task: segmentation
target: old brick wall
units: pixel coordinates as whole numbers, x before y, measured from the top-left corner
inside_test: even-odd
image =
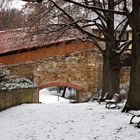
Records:
[[[9,91],[0,91],[0,111],[4,110],[5,109],[9,108],[13,106],[19,105],[25,103],[37,103],[39,102],[39,98],[38,89],[36,88],[30,88],[26,89],[20,89]]]
[[[56,85],[67,86],[72,87],[78,90],[79,88],[80,92],[79,99],[80,101],[84,101],[88,98],[95,93],[95,90],[98,85],[99,80],[98,77],[99,72],[98,57],[98,51],[92,50],[90,50],[92,49],[77,53],[70,54],[72,55],[66,56],[60,57],[60,56],[53,58],[47,60],[40,64],[37,68],[34,74],[35,74],[35,81],[39,87],[48,87],[48,83],[50,85]]]
[[[94,44],[89,42],[82,42],[78,40],[73,40],[69,41],[60,43],[52,44],[36,50],[30,50],[26,52],[16,53],[3,56],[0,56],[0,62],[6,65],[6,67],[10,70],[11,74],[18,75],[29,78],[29,79],[34,80],[35,85],[40,86],[38,87],[43,88],[51,86],[66,86],[74,88],[78,90],[78,96],[79,102],[83,102],[87,100],[96,93],[95,92],[95,91],[97,87],[101,87],[102,72],[102,57],[98,50],[96,48]],[[129,80],[129,70],[124,68],[123,68],[121,72],[121,82],[124,83]]]
[[[94,50],[95,49],[90,49],[85,51],[77,53],[74,53],[68,56],[60,56],[47,58],[43,60],[35,61],[13,65],[10,66],[11,71],[15,74],[21,75],[22,76],[26,76],[31,79],[34,80],[35,84],[42,88],[54,86],[66,86],[74,88],[78,90],[79,94],[78,98],[80,102],[83,102],[87,100],[96,93],[95,92],[95,91],[97,87],[101,87],[102,73],[101,74],[102,68],[102,66],[100,62],[101,56],[99,56],[99,52]],[[120,77],[121,81],[120,80],[121,84],[126,84],[129,80],[129,78],[130,68],[126,67],[122,67]]]
[[[99,71],[100,73],[100,68],[98,62],[99,58],[100,60],[99,52],[93,48],[94,49],[89,49],[67,55],[60,56],[50,57],[36,61],[34,61],[23,63],[16,64],[12,65],[8,65],[8,69],[12,72],[12,74],[24,76],[26,77],[34,80],[35,84],[41,88],[52,86],[66,86],[74,88],[78,90],[79,92],[79,102],[81,102],[85,101],[95,93],[96,88],[101,80],[102,79],[99,79],[100,76]]]
[[[100,61],[100,56],[94,44],[90,42],[83,42],[79,40],[71,40],[69,41],[52,44],[35,50],[31,50],[24,52],[22,52],[6,55],[0,57],[0,61],[1,63],[6,64],[6,66],[10,71],[12,75],[19,75],[23,77],[26,77],[32,80],[34,80],[35,84],[41,88],[55,85],[55,86],[59,85],[63,86],[63,85],[75,88],[75,89],[79,90],[79,101],[81,102],[85,101],[95,93],[95,90],[98,85],[99,81],[99,77],[98,75],[99,71],[99,67],[98,60]]]
[[[35,48],[17,51],[10,54],[1,54],[0,57],[0,63],[6,64],[12,64],[23,63],[32,61],[36,61],[42,59],[48,58],[50,57],[61,56],[65,56],[75,52],[83,51],[84,50],[94,48],[95,50],[96,46],[93,43],[89,42],[83,42],[79,40],[68,40],[70,41],[65,41],[52,44],[41,46],[39,46]]]

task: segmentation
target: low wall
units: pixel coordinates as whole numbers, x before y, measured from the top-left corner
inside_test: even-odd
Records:
[[[0,91],[0,111],[4,110],[11,107],[25,103],[38,103],[39,101],[39,93],[38,88],[30,88],[26,89],[20,89],[9,91]]]

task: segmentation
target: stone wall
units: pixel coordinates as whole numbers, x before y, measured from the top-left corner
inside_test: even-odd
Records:
[[[121,84],[125,84],[129,82],[130,80],[130,67],[122,67],[120,74],[120,78],[121,76],[120,81]]]
[[[63,82],[67,83],[68,82],[78,85],[84,89],[84,90],[91,89],[95,86],[96,88],[96,83],[98,79],[97,75],[98,71],[98,52],[94,50],[85,50],[87,51],[76,53],[74,53],[68,56],[59,57],[55,57],[50,59],[47,59],[41,63],[40,64],[37,68],[34,74],[38,78],[36,82],[37,83],[41,86],[47,83],[58,82],[62,83]],[[87,85],[88,83],[88,87]]]
[[[14,74],[24,76],[31,79],[32,80],[34,80],[35,84],[40,87],[40,89],[49,87],[54,86],[66,86],[71,87],[78,90],[78,95],[77,99],[81,102],[87,101],[90,97],[94,95],[97,87],[101,87],[102,75],[102,62],[101,64],[102,59],[101,56],[98,51],[97,51],[93,49],[89,49],[84,51],[80,52],[73,53],[69,55],[65,56],[59,56],[46,58],[41,60],[23,63],[12,65],[9,66],[10,71]],[[121,75],[120,73],[121,80],[121,84],[126,84],[129,80],[129,78],[130,68],[124,66],[121,70]]]
[[[83,102],[88,100],[89,98],[95,94],[96,88],[101,87],[102,75],[102,56],[96,48],[94,44],[90,42],[82,42],[79,40],[71,40],[69,41],[61,42],[42,47],[38,48],[35,50],[26,50],[26,52],[22,52],[10,54],[2,56],[0,56],[0,62],[4,64],[10,71],[12,75],[19,75],[19,76],[28,78],[35,81],[34,82],[34,83],[41,88],[43,88],[51,86],[66,86],[74,88],[78,90],[78,97],[79,102]],[[121,76],[121,83],[125,83],[130,80],[129,79],[129,69],[125,68],[122,68],[120,78]]]
[[[0,91],[0,111],[1,111],[8,108],[18,105],[25,103],[38,103],[39,101],[39,93],[37,88],[29,88],[27,89],[20,89],[9,91]]]
[[[29,79],[33,79],[35,83],[38,87],[43,88],[51,86],[66,86],[74,88],[78,90],[79,92],[79,102],[83,102],[85,101],[94,94],[97,87],[101,79],[99,79],[100,75],[100,68],[99,66],[100,56],[98,51],[94,49],[89,49],[79,52],[78,52],[63,56],[59,56],[51,57],[43,59],[36,61],[29,62],[11,65],[8,65],[8,69],[10,70],[12,74],[17,75],[18,75],[29,78]]]
[[[87,41],[83,42],[81,40],[75,39],[73,40],[69,40],[61,42],[49,44],[48,45],[38,46],[31,48],[25,49],[18,51],[15,50],[15,51],[4,54],[0,54],[0,63],[8,65],[13,64],[24,63],[32,61],[35,61],[51,57],[61,56],[65,56],[70,54],[73,53],[82,51],[93,48],[95,49],[96,48],[95,44],[92,43]]]

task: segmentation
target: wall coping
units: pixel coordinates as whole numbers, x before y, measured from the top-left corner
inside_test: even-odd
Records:
[[[11,92],[16,91],[20,90],[18,91],[23,90],[34,89],[38,89],[38,87],[31,87],[27,88],[21,88],[9,90],[8,89],[0,90],[0,95],[1,93],[2,92]]]
[[[50,83],[43,84],[39,86],[39,89],[41,89],[54,86],[65,86],[73,88],[80,91],[84,90],[82,87],[76,84],[73,84],[69,82],[48,82]]]

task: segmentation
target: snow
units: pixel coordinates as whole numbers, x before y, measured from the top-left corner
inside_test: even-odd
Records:
[[[34,87],[34,83],[30,80],[25,78],[16,77],[14,76],[10,76],[12,77],[8,77],[4,79],[3,77],[2,82],[0,82],[0,90],[8,90],[11,91],[9,90],[19,89],[26,88],[30,88]]]
[[[23,8],[23,6],[27,3],[21,0],[12,0],[10,4],[9,2],[9,7],[14,8],[20,9],[19,10]]]
[[[40,91],[39,98],[39,102],[44,103],[44,104],[51,103],[51,104],[54,103],[69,103],[69,100],[61,97],[60,96],[56,91],[51,91],[50,93],[48,89],[43,89],[41,90]]]
[[[130,125],[129,122],[132,115],[125,113],[121,113],[121,109],[106,109],[104,103],[100,104],[100,105],[96,102],[92,102],[77,104],[73,104],[66,102],[66,100],[62,101],[60,97],[61,102],[56,101],[54,104],[45,102],[44,104],[25,104],[10,108],[4,111],[0,112],[0,140],[139,140],[140,130],[134,126],[136,125]],[[45,88],[39,95],[45,98],[45,94],[48,92]],[[54,100],[50,93],[46,96],[49,100],[54,102]],[[44,100],[40,98],[40,100]]]

